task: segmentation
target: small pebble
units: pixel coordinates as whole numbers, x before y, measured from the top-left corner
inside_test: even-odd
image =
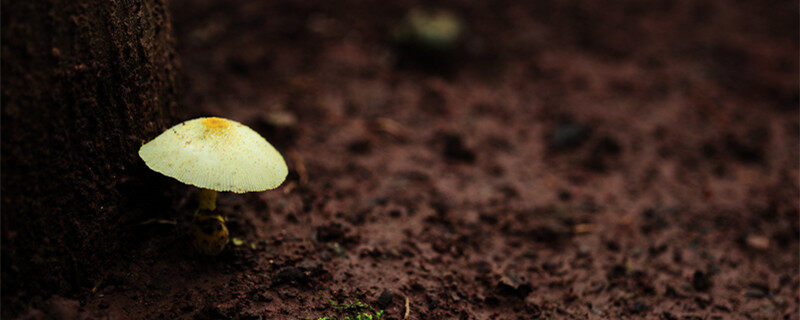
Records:
[[[759,250],[766,250],[770,247],[770,242],[769,238],[763,236],[755,235],[750,235],[746,238],[746,242],[748,246],[748,247]]]
[[[390,291],[385,289],[380,295],[376,301],[376,305],[382,308],[386,308],[387,306],[391,305],[394,299],[395,295]]]

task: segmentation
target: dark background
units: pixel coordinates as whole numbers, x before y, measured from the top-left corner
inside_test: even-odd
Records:
[[[29,6],[3,2],[3,317],[104,318],[285,319],[351,315],[369,308],[342,309],[331,303],[361,300],[388,318],[403,319],[408,298],[411,319],[648,318],[798,318],[798,232],[798,4],[790,1],[615,1],[487,2],[213,1],[117,2],[95,12],[76,5]],[[173,124],[207,114],[243,122],[261,133],[283,153],[292,171],[282,187],[270,192],[219,197],[232,236],[244,241],[213,258],[194,254],[182,229],[164,225],[136,225],[149,218],[186,219],[195,207],[195,190],[150,171],[134,155],[139,146]],[[462,38],[453,47],[432,52],[390,36],[412,8],[450,11],[463,22]],[[72,71],[53,73],[52,62]],[[77,67],[89,55],[88,73]],[[86,27],[72,17],[86,16]]]

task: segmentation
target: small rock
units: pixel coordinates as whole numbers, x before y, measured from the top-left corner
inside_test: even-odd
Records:
[[[533,290],[531,286],[526,283],[515,286],[507,282],[502,282],[498,283],[497,290],[498,294],[505,296],[512,297],[516,297],[522,299],[528,296]]]
[[[588,224],[582,223],[584,224],[577,224],[573,226],[573,233],[576,234],[587,234],[593,232],[595,228],[593,224]]]
[[[750,235],[746,238],[746,242],[748,246],[748,247],[759,250],[766,250],[770,247],[770,242],[769,238],[763,236],[755,235]]]
[[[502,296],[513,297],[523,299],[529,295],[533,290],[532,286],[526,282],[524,280],[520,275],[512,271],[507,271],[502,276],[496,288],[496,293]]]
[[[386,289],[379,295],[379,296],[376,301],[376,305],[384,309],[391,305],[395,297],[395,295],[390,291]]]
[[[397,59],[396,63],[398,67],[418,69],[422,71],[446,75],[453,73],[460,56],[464,50],[458,50],[462,45],[461,37],[463,27],[456,15],[449,11],[431,11],[415,8],[408,13],[404,23],[400,24],[394,28],[393,35]]]
[[[300,270],[305,272],[305,274],[312,276],[319,276],[324,274],[327,272],[322,265],[322,263],[316,260],[308,259],[299,263]]]

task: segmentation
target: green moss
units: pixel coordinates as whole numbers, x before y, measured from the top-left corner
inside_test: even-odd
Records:
[[[334,315],[315,318],[303,318],[303,320],[379,320],[383,319],[384,311],[380,310],[381,311],[373,312],[371,311],[359,312],[349,315]]]
[[[302,320],[382,320],[384,315],[384,310],[378,310],[368,304],[361,301],[357,298],[338,300],[330,297],[329,302],[330,314],[325,316],[313,318],[305,318]]]

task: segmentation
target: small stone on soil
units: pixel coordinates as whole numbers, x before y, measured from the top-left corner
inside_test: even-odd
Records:
[[[392,304],[393,300],[394,300],[395,296],[391,291],[385,289],[376,300],[376,305],[381,308],[385,308]]]
[[[501,278],[497,285],[496,290],[497,294],[502,296],[522,298],[527,297],[533,290],[532,286],[526,282],[524,280],[520,275],[512,271],[507,271]]]
[[[748,246],[748,247],[759,250],[766,250],[770,247],[770,242],[769,238],[763,236],[755,235],[750,235],[746,238],[746,242]]]
[[[301,270],[306,272],[311,275],[320,275],[326,273],[326,271],[323,266],[322,263],[316,260],[307,259],[300,262],[299,267]]]

